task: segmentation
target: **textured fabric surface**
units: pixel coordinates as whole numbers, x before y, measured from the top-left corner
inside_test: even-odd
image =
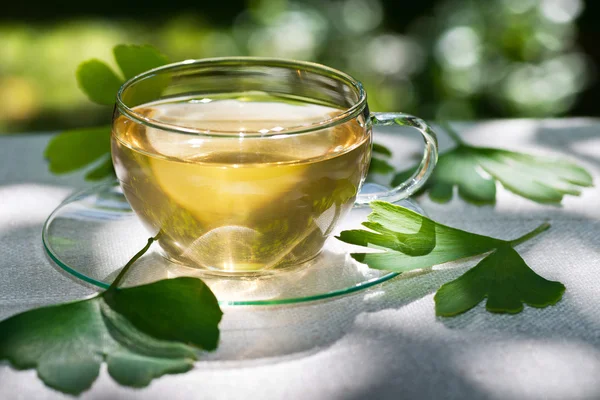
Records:
[[[542,206],[499,189],[496,206],[476,207],[457,199],[446,205],[434,204],[425,197],[418,199],[421,206],[435,220],[464,229],[508,239],[518,236],[548,219],[553,229],[518,249],[530,266],[548,279],[563,281],[567,288],[563,301],[545,309],[526,308],[522,313],[513,316],[488,314],[482,305],[454,319],[435,318],[433,296],[439,286],[464,272],[474,262],[453,264],[428,274],[408,274],[365,292],[324,302],[268,308],[252,307],[225,307],[220,348],[197,363],[192,372],[158,378],[149,387],[137,390],[120,387],[110,379],[104,368],[93,388],[80,397],[84,399],[280,399],[444,398],[450,399],[600,399],[600,291],[597,284],[600,271],[600,189],[585,189],[581,197],[566,197],[563,207]],[[47,215],[70,193],[87,185],[79,174],[57,177],[47,173],[42,154],[50,135],[17,135],[0,137],[0,319],[38,305],[81,298],[94,292],[54,267],[46,257],[41,242],[41,227]],[[596,185],[600,183],[600,122],[588,119],[494,121],[457,125],[468,142],[544,154],[562,155],[578,162],[593,172]],[[31,371],[17,371],[0,364],[0,399],[65,399],[70,398],[44,386]],[[419,150],[420,143],[407,134],[396,151],[404,157]],[[444,135],[440,139],[442,149],[450,144]]]

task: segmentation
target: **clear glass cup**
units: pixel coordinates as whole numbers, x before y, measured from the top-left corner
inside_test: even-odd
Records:
[[[186,61],[157,68],[134,77],[123,85],[118,94],[113,120],[112,151],[116,173],[128,202],[151,234],[156,236],[165,256],[173,261],[227,276],[269,274],[305,264],[317,256],[338,222],[355,205],[366,205],[373,200],[396,201],[406,198],[420,188],[431,173],[437,160],[436,136],[428,125],[419,118],[400,113],[369,113],[367,97],[361,83],[344,73],[315,63],[263,58],[219,58]],[[425,148],[421,163],[414,175],[396,187],[376,193],[360,193],[371,157],[373,125],[412,126],[424,136]]]

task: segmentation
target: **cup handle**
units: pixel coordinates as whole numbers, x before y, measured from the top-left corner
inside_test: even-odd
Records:
[[[419,118],[409,115],[401,113],[371,113],[370,119],[373,126],[408,126],[417,129],[423,136],[425,144],[424,155],[415,173],[407,180],[395,187],[387,191],[372,193],[362,193],[357,196],[355,205],[366,205],[375,200],[380,200],[390,202],[395,202],[407,198],[421,188],[433,171],[438,159],[438,147],[436,134],[432,130],[429,125]]]

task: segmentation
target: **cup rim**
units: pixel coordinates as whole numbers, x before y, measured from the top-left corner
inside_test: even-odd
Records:
[[[348,74],[327,66],[312,62],[280,58],[262,57],[241,57],[225,57],[198,59],[191,59],[164,65],[147,71],[130,78],[119,88],[116,98],[116,108],[127,117],[133,121],[149,127],[176,133],[209,137],[267,137],[314,132],[318,130],[329,128],[347,121],[356,117],[365,109],[367,102],[367,96],[362,84]],[[355,104],[333,117],[310,125],[286,128],[276,132],[265,133],[249,131],[230,131],[212,130],[188,127],[167,123],[144,116],[125,104],[122,97],[125,91],[134,84],[162,72],[197,66],[210,66],[214,65],[281,67],[292,69],[300,69],[304,71],[317,73],[332,76],[357,90],[359,97]]]

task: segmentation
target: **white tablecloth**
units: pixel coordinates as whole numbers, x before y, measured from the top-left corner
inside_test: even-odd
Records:
[[[600,189],[585,189],[581,197],[566,197],[563,207],[542,206],[499,189],[496,206],[476,207],[457,199],[444,206],[420,197],[420,204],[433,219],[456,227],[503,238],[514,238],[549,219],[553,229],[518,248],[529,265],[547,279],[562,281],[568,288],[561,303],[541,310],[528,307],[518,315],[492,315],[482,305],[454,319],[435,318],[433,296],[439,286],[464,272],[474,262],[457,264],[434,273],[395,279],[370,291],[325,302],[275,308],[225,307],[220,348],[198,363],[191,373],[161,377],[146,388],[137,390],[121,387],[111,380],[105,370],[83,399],[247,399],[421,398],[468,399],[600,399]],[[69,194],[88,185],[79,174],[56,177],[48,173],[42,156],[49,134],[0,136],[0,319],[36,306],[81,298],[93,292],[53,266],[46,258],[41,243],[41,228],[46,216]],[[600,122],[590,119],[567,119],[559,120],[504,120],[459,125],[465,139],[473,143],[521,150],[542,154],[561,154],[586,166],[600,185]],[[70,398],[44,386],[31,371],[15,371],[5,364],[0,365],[0,399],[63,399]],[[418,149],[418,143],[407,139],[407,149]],[[440,137],[441,147],[448,147],[448,138]]]

